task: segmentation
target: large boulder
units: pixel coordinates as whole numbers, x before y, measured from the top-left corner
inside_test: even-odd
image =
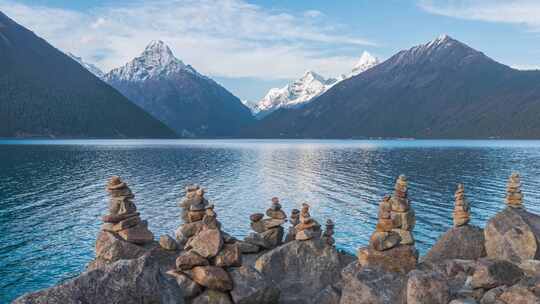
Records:
[[[523,271],[517,266],[508,261],[503,260],[481,259],[477,263],[471,282],[473,288],[480,288],[489,289],[504,285],[511,286],[520,280],[524,275]]]
[[[183,292],[185,299],[189,299],[193,298],[198,295],[202,292],[202,286],[198,284],[185,274],[179,271],[171,270],[166,273],[173,277]]]
[[[236,267],[241,266],[242,262],[242,257],[240,247],[236,242],[232,244],[225,244],[222,249],[215,258],[214,265],[220,267]]]
[[[444,276],[437,272],[425,272],[417,270],[413,270],[408,274],[407,289],[407,304],[420,304],[443,303],[448,303],[450,300],[450,294],[448,282]]]
[[[363,267],[358,263],[352,263],[345,268],[341,274],[343,285],[341,293],[340,304],[406,304],[405,296],[407,280],[404,274],[397,272],[389,272],[377,267]]]
[[[278,303],[280,292],[273,282],[265,278],[255,269],[249,266],[243,266],[238,268],[234,268],[229,272],[233,283],[233,288],[230,293],[233,301],[237,304],[267,304]]]
[[[358,258],[360,265],[368,267],[380,267],[387,271],[396,272],[407,273],[416,267],[418,259],[418,251],[413,245],[398,245],[396,247],[382,251],[376,250],[371,247],[360,248],[358,252]]]
[[[280,291],[280,303],[312,303],[312,297],[327,286],[332,284],[338,281],[340,277],[341,263],[339,255],[335,248],[326,245],[319,239],[315,240],[303,241],[293,241],[269,251],[259,257],[255,263],[255,268],[264,276],[274,282]]]
[[[500,212],[488,221],[484,231],[487,256],[491,258],[510,260],[515,262],[519,262],[530,259],[540,259],[540,216],[528,212],[523,209],[508,207]]]
[[[525,286],[520,285],[516,285],[509,288],[503,293],[500,295],[499,300],[500,300],[507,304],[536,304],[540,303],[540,297],[530,290]]]
[[[205,258],[211,258],[217,255],[221,249],[223,244],[223,240],[220,231],[217,229],[208,229],[202,231],[194,237],[189,243],[191,250]]]
[[[215,290],[222,291],[228,291],[233,289],[232,281],[228,273],[222,268],[214,266],[197,266],[192,269],[192,279],[198,284]]]
[[[184,303],[182,290],[178,285],[175,279],[164,273],[160,266],[174,267],[174,256],[168,256],[160,250],[152,250],[141,257],[130,260],[120,260],[114,263],[93,270],[87,271],[75,278],[54,287],[24,295],[13,302],[18,304],[43,303],[53,304],[108,303],[138,303],[147,304],[160,303],[165,304],[172,303],[179,304]]]
[[[125,241],[115,233],[101,230],[96,240],[95,249],[96,258],[88,265],[87,270],[92,270],[123,259],[135,259],[140,257],[144,254],[157,246],[158,246],[157,242],[153,242],[145,245],[139,245]]]
[[[422,261],[427,262],[436,262],[451,259],[459,259],[474,260],[486,256],[484,232],[480,227],[468,225],[458,227],[454,227],[444,233],[423,258]]]
[[[279,226],[280,227],[273,228],[265,231],[261,233],[251,233],[246,237],[244,241],[258,246],[263,248],[268,249],[274,248],[282,243],[284,232],[283,227]]]

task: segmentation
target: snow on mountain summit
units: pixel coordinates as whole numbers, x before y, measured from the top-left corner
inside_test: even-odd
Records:
[[[112,70],[104,76],[108,82],[112,79],[128,81],[143,81],[150,78],[166,77],[179,71],[184,70],[199,75],[191,66],[183,63],[180,59],[176,58],[169,47],[162,40],[152,40],[146,47],[139,57],[137,57],[123,66]]]
[[[325,92],[335,84],[343,80],[357,75],[371,68],[379,63],[378,59],[367,52],[363,52],[358,62],[354,65],[352,70],[348,74],[339,76],[339,79],[331,78],[326,78],[316,72],[310,71],[305,72],[302,77],[282,88],[271,88],[268,92],[256,105],[250,107],[257,117],[261,118],[280,108],[293,108],[302,106]]]
[[[354,66],[351,72],[351,76],[354,76],[359,74],[371,68],[380,63],[379,58],[375,57],[366,51],[364,51],[361,56],[359,60]]]

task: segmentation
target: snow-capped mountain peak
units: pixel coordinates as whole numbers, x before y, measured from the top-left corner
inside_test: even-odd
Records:
[[[371,68],[380,63],[379,59],[366,51],[364,51],[361,56],[357,63],[354,66],[351,73],[352,76],[357,75]]]
[[[123,66],[112,70],[105,77],[106,80],[113,80],[111,79],[129,81],[143,81],[154,78],[165,77],[183,70],[202,77],[203,76],[199,74],[189,65],[184,64],[180,59],[176,58],[170,48],[161,40],[152,40],[146,47],[139,57],[137,57]]]
[[[65,53],[67,55],[78,63],[90,72],[99,78],[104,78],[102,77],[106,74],[103,71],[93,64],[89,63],[85,61],[80,57],[73,54],[69,52]]]

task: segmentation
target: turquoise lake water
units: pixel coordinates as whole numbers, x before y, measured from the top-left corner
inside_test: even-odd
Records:
[[[100,219],[107,209],[106,181],[112,175],[119,175],[127,181],[136,195],[135,202],[156,236],[166,233],[172,235],[180,223],[178,201],[182,198],[184,187],[190,183],[197,183],[207,188],[207,197],[214,203],[224,230],[238,237],[244,237],[249,231],[249,215],[267,209],[272,196],[279,196],[286,212],[306,201],[312,205],[312,215],[322,223],[328,218],[336,221],[336,246],[354,254],[357,248],[366,244],[376,222],[378,203],[383,196],[392,192],[395,179],[399,174],[406,174],[410,180],[409,195],[417,216],[417,224],[414,232],[419,250],[424,254],[437,238],[452,225],[453,194],[458,181],[463,183],[472,208],[472,223],[483,227],[487,219],[503,208],[506,182],[512,170],[521,172],[526,209],[540,214],[540,141],[437,141],[396,140],[382,141],[256,140],[0,140],[0,290],[0,303],[8,302],[23,293],[50,286],[77,275],[93,257],[94,242],[100,226]]]

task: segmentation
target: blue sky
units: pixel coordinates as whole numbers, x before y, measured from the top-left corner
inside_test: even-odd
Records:
[[[139,54],[150,40],[160,39],[169,44],[175,55],[201,72],[214,78],[242,99],[259,100],[270,87],[282,86],[307,70],[314,70],[328,77],[347,73],[364,49],[383,60],[400,50],[427,42],[444,33],[448,34],[500,62],[521,69],[540,68],[540,0],[456,0],[452,1],[424,0],[353,1],[285,0],[272,1],[206,0],[111,1],[107,0],[79,1],[53,0],[0,0],[0,10],[18,22],[28,27],[60,49],[71,52],[107,71],[126,62]]]

